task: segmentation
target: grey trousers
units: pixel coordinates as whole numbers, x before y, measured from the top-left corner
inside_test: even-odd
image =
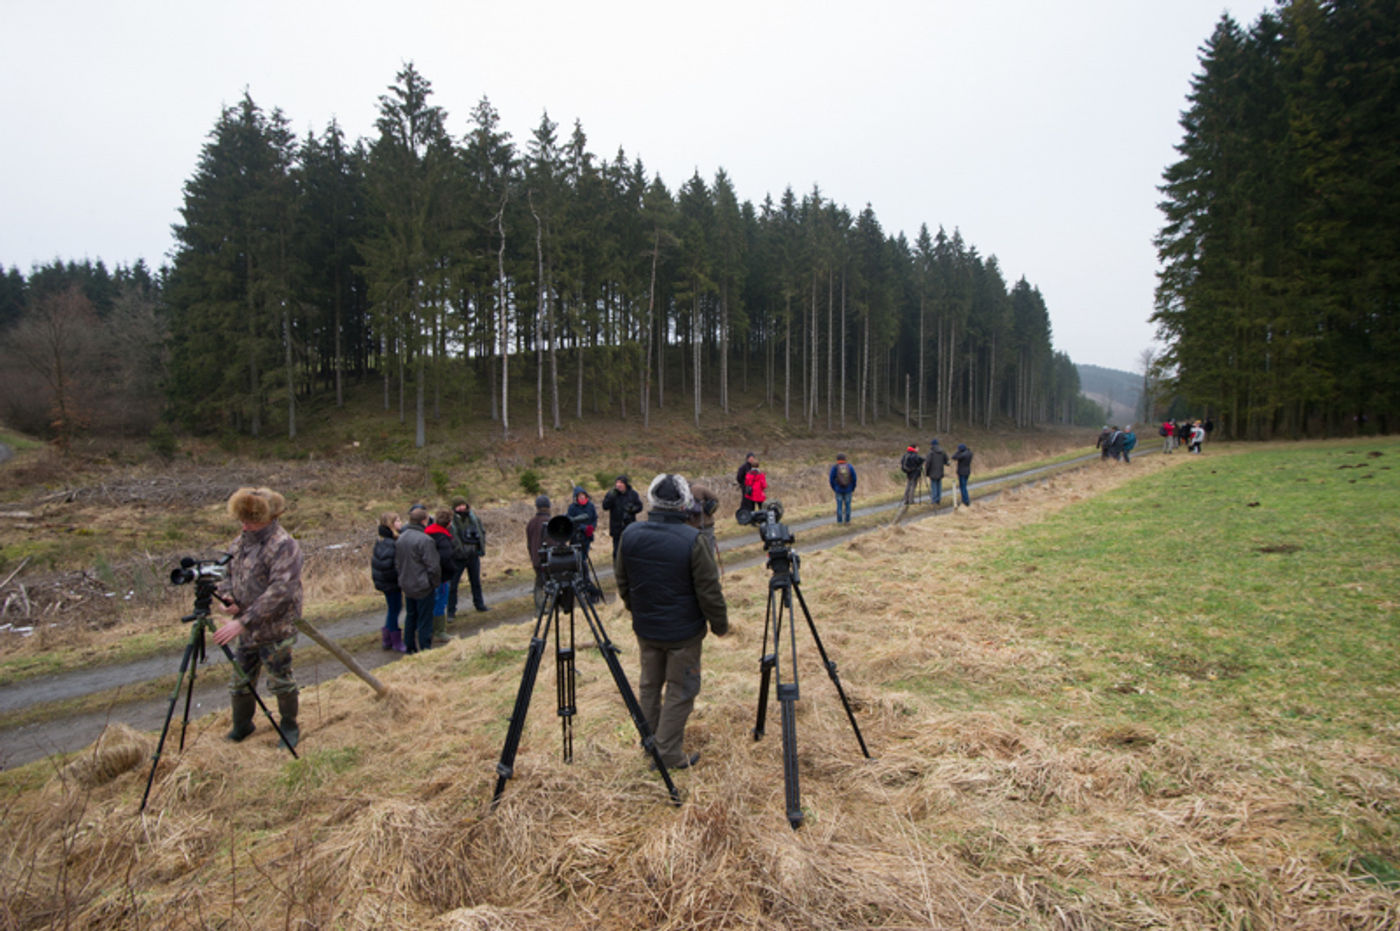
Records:
[[[638,638],[641,669],[639,684],[639,702],[644,718],[655,736],[662,760],[670,768],[688,760],[683,747],[684,729],[701,686],[701,656],[703,639],[702,635],[684,641],[664,642]]]

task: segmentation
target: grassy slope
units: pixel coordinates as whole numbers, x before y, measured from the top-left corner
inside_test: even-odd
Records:
[[[486,805],[523,658],[523,630],[495,630],[388,670],[394,696],[378,705],[345,677],[304,697],[304,761],[279,756],[262,733],[240,748],[216,740],[227,720],[202,720],[186,753],[163,764],[148,818],[135,819],[150,738],[84,755],[56,779],[40,764],[4,776],[7,845],[0,866],[11,912],[20,923],[71,915],[76,926],[123,927],[173,913],[257,926],[287,918],[336,927],[749,927],[958,926],[987,927],[1393,926],[1400,916],[1389,881],[1400,858],[1394,643],[1398,443],[1280,445],[1093,469],[938,520],[878,533],[804,560],[804,589],[877,759],[861,761],[839,705],[804,642],[798,740],[808,825],[792,833],[783,822],[776,706],[764,742],[750,741],[766,574],[755,568],[726,577],[736,636],[707,642],[705,687],[688,735],[703,764],[678,778],[688,802],[666,807],[596,653],[582,655],[574,765],[562,766],[546,660],[512,783],[495,814]],[[626,622],[613,605],[604,613],[632,674]],[[1259,552],[1280,543],[1302,546],[1296,553]]]

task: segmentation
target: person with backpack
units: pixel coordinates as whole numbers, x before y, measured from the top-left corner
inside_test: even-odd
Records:
[[[918,452],[916,446],[911,444],[907,448],[901,459],[900,468],[906,476],[906,487],[903,502],[906,506],[913,504],[922,470],[924,459]]]
[[[458,599],[458,588],[464,571],[468,575],[474,607],[480,613],[488,610],[484,600],[480,570],[480,560],[485,555],[486,533],[482,522],[467,500],[461,497],[454,499],[450,528],[455,570],[449,581],[447,618],[455,618]]]
[[[396,564],[396,542],[402,526],[401,518],[394,512],[386,512],[381,515],[378,531],[378,538],[373,549],[371,559],[371,572],[374,588],[385,595],[387,612],[384,625],[381,630],[381,649],[406,652],[399,623],[399,615],[403,606],[403,594],[399,585]]]
[[[970,500],[968,490],[968,481],[973,453],[965,444],[960,443],[957,448],[952,458],[957,463],[956,468],[961,503],[965,507],[970,506]]]
[[[949,457],[941,447],[938,438],[933,438],[930,447],[930,451],[925,464],[925,471],[930,483],[930,502],[935,507],[941,503],[941,484],[945,474],[945,469],[950,461]]]
[[[829,471],[829,483],[835,495],[836,501],[836,519],[838,524],[850,522],[851,499],[857,484],[857,476],[856,471],[845,454],[837,454],[835,463]]]
[[[1136,446],[1137,438],[1133,430],[1132,425],[1128,425],[1122,434],[1122,448],[1123,460],[1125,464],[1130,464],[1130,453]]]

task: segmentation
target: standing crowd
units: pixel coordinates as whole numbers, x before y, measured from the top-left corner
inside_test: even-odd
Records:
[[[1163,452],[1170,453],[1180,446],[1185,445],[1189,452],[1199,454],[1203,444],[1214,428],[1214,422],[1208,418],[1189,421],[1166,420],[1159,427],[1159,435],[1164,439]]]

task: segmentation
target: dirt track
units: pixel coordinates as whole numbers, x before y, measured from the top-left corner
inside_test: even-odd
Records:
[[[10,685],[0,695],[0,713],[117,689],[110,705],[105,709],[0,731],[0,768],[11,768],[49,755],[68,752],[90,744],[108,723],[120,721],[138,729],[159,730],[169,707],[168,700],[122,701],[120,688],[166,677],[172,686],[179,667],[179,653],[167,656],[43,677]],[[200,667],[190,713],[192,718],[226,708],[226,673],[211,643],[209,664]],[[1032,483],[1051,473],[1080,467],[1099,458],[1094,453],[1066,463],[1029,469],[995,479],[970,483],[970,489],[982,501],[999,493],[987,488]],[[337,641],[372,634],[382,623],[381,612],[324,625],[321,633]],[[298,664],[298,677],[305,687],[345,673],[334,659],[324,658],[310,664]],[[530,595],[529,584],[487,590],[488,601],[497,604]],[[359,652],[355,659],[368,669],[396,660],[399,655],[372,649]],[[842,543],[871,529],[867,528],[823,539],[819,544],[799,546],[806,553]],[[940,509],[921,508],[901,517],[905,522],[949,513],[952,499],[947,495]],[[898,510],[897,502],[852,509],[855,520]],[[531,620],[528,615],[492,617],[469,632]],[[827,516],[789,525],[796,535],[832,524],[832,517]],[[751,538],[736,538],[721,542],[724,551],[751,544]],[[735,570],[759,562],[761,557],[751,557],[725,566]],[[185,703],[182,698],[175,708],[173,727],[177,732]],[[598,574],[604,579],[610,578],[611,570],[603,565]]]

